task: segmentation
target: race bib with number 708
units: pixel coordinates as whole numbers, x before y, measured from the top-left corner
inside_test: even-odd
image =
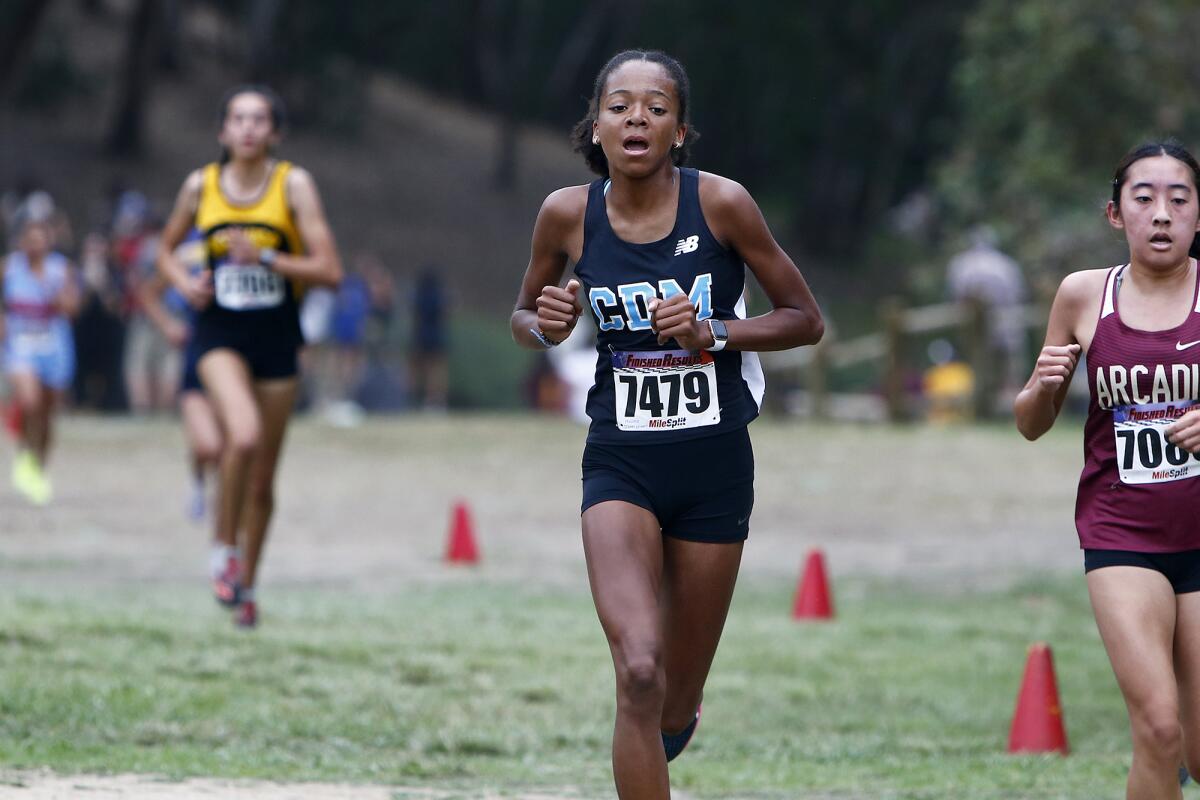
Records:
[[[1166,429],[1197,404],[1194,400],[1165,403],[1117,406],[1113,408],[1113,416],[1118,470],[1121,482],[1129,484],[1159,483],[1200,477],[1200,455],[1194,455],[1171,444],[1165,437]]]
[[[612,351],[617,428],[624,431],[651,431],[688,429],[719,424],[720,418],[715,363],[712,353],[705,351],[666,350],[662,351]]]

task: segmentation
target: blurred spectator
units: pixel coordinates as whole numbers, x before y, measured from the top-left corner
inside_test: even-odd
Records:
[[[125,381],[131,408],[135,413],[168,412],[174,409],[182,366],[181,343],[169,341],[147,314],[144,299],[147,292],[158,292],[156,256],[161,227],[138,192],[126,192],[119,203],[113,229],[120,232],[117,247],[119,257],[123,258],[128,317],[124,356]]]
[[[38,223],[47,223],[55,242],[55,247],[58,252],[72,252],[75,244],[69,220],[47,191],[38,188],[36,180],[31,176],[26,176],[0,198],[0,211],[3,215],[6,236],[9,243],[16,243],[16,226],[20,220]]]
[[[396,294],[395,280],[377,256],[366,254],[360,258],[359,266],[367,283],[369,294],[369,313],[365,338],[368,350],[383,350],[388,344],[395,318]]]
[[[122,296],[117,274],[109,258],[109,242],[102,233],[93,232],[84,239],[80,260],[82,291],[82,309],[75,322],[75,335],[78,367],[73,388],[75,401],[79,406],[104,411],[123,410],[128,406],[124,390],[121,357],[123,352],[125,331],[122,316]]]
[[[300,322],[305,345],[299,353],[302,382],[300,408],[324,411],[333,394],[333,377],[332,350],[330,339],[332,318],[336,297],[334,291],[326,287],[314,287],[307,290],[301,303]]]
[[[37,179],[28,172],[19,176],[11,187],[6,188],[0,198],[0,219],[3,223],[3,231],[6,238],[6,244],[10,244],[15,247],[15,235],[14,227],[21,207],[27,197],[37,189]]]
[[[977,301],[983,303],[988,315],[988,348],[989,360],[993,366],[988,375],[978,375],[982,390],[993,396],[998,389],[1013,394],[1023,383],[1025,341],[1026,337],[1022,306],[1027,294],[1025,281],[1019,266],[1014,260],[997,249],[994,231],[990,227],[981,226],[971,231],[971,247],[952,258],[948,265],[947,282],[951,297],[958,302]]]
[[[374,254],[363,254],[355,265],[362,273],[368,288],[369,306],[364,335],[366,361],[356,394],[357,401],[365,409],[372,411],[395,411],[405,406],[405,385],[402,366],[393,356],[392,340],[396,321],[396,286],[391,274]]]
[[[419,275],[413,295],[413,321],[411,345],[411,376],[417,404],[428,410],[444,410],[447,404],[448,386],[447,337],[447,304],[442,277],[436,266],[428,264]]]
[[[364,347],[371,302],[369,284],[363,272],[362,256],[358,257],[351,269],[347,271],[335,295],[330,326],[331,339],[334,351],[334,390],[337,402],[345,403],[353,402],[362,376],[365,356]]]

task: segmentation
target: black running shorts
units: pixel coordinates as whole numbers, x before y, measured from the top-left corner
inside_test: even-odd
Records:
[[[583,512],[598,503],[615,500],[628,502],[646,509],[655,514],[664,535],[690,541],[724,543],[744,541],[748,535],[748,524],[753,506],[754,457],[748,430],[744,428],[708,437],[658,444],[638,445],[586,444],[582,460]]]
[[[1164,575],[1172,586],[1176,595],[1200,591],[1200,550],[1194,550],[1166,553],[1149,553],[1121,550],[1095,549],[1084,549],[1085,573],[1105,567],[1118,566],[1133,566],[1157,571]]]
[[[253,378],[257,380],[268,380],[290,378],[298,375],[297,345],[290,342],[259,338],[242,331],[209,331],[198,331],[189,347],[188,358],[194,357],[196,365],[209,352],[219,349],[229,349],[235,351],[245,360]]]

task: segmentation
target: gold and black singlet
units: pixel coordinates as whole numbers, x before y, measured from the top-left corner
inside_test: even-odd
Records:
[[[303,343],[299,322],[300,286],[261,264],[235,264],[229,258],[229,231],[240,227],[258,247],[272,248],[281,253],[299,254],[303,252],[303,244],[287,199],[286,183],[292,164],[279,160],[272,168],[266,186],[257,199],[245,204],[232,202],[224,193],[220,184],[221,165],[213,162],[204,167],[202,187],[194,224],[203,236],[207,265],[213,276],[214,300],[196,317],[195,337],[203,350],[216,346],[252,346],[257,349],[294,348]]]

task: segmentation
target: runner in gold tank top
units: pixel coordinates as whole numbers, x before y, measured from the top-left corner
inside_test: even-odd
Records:
[[[161,239],[158,268],[198,312],[188,358],[195,358],[200,381],[213,403],[225,435],[214,527],[213,581],[218,601],[237,608],[236,622],[247,627],[257,624],[257,609],[254,591],[257,569],[274,504],[273,485],[280,450],[297,391],[297,351],[302,342],[299,324],[300,286],[338,284],[342,275],[341,263],[313,179],[305,170],[271,156],[280,139],[284,112],[278,97],[267,87],[247,86],[230,91],[223,102],[218,139],[224,150],[221,161],[192,172],[185,181]],[[173,253],[193,225],[204,234],[208,268],[192,275]]]

